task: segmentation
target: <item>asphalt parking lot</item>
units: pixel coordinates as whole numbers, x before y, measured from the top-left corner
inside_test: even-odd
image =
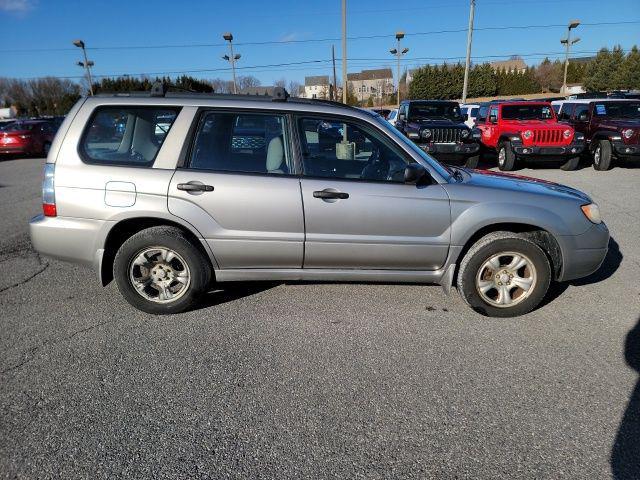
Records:
[[[237,285],[210,294],[201,309],[178,316],[154,317],[134,310],[119,297],[114,284],[102,289],[91,270],[39,257],[30,247],[27,222],[40,211],[41,159],[0,161],[0,472],[4,478],[602,478],[640,478],[640,166],[597,173],[589,167],[571,173],[553,169],[525,169],[516,173],[557,181],[585,190],[599,203],[612,235],[612,248],[601,271],[585,280],[554,287],[545,305],[523,318],[491,319],[474,314],[455,293],[447,297],[437,286],[341,284],[279,284]]]

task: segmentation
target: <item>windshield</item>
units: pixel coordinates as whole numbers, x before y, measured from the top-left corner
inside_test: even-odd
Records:
[[[636,119],[640,118],[640,102],[609,102],[605,103],[596,103],[594,107],[594,115],[599,117],[620,118],[631,118]]]
[[[554,118],[551,107],[545,104],[534,104],[532,105],[522,104],[516,105],[503,105],[502,110],[502,120],[546,120]]]
[[[383,130],[390,133],[394,140],[407,146],[413,151],[418,154],[422,161],[423,166],[430,166],[436,170],[442,177],[448,179],[454,174],[452,170],[429,155],[421,149],[412,141],[388,122],[383,120],[383,119],[377,115],[376,120]]]
[[[459,106],[457,103],[419,103],[411,102],[409,108],[409,118],[412,119],[435,119],[434,118],[458,120],[461,118],[461,114]]]

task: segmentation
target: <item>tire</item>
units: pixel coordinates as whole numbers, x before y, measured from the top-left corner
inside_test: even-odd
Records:
[[[465,166],[468,168],[472,169],[476,169],[478,166],[480,160],[480,156],[479,154],[467,158],[465,162]]]
[[[153,314],[171,314],[183,312],[192,308],[210,285],[212,270],[209,260],[186,236],[179,228],[166,226],[158,226],[143,230],[133,235],[122,244],[115,256],[113,273],[119,290],[128,303],[139,310]],[[141,287],[136,288],[134,283]]]
[[[493,317],[515,317],[530,312],[542,301],[548,290],[551,279],[551,267],[546,254],[542,249],[523,234],[508,232],[494,232],[483,237],[470,248],[460,264],[457,280],[457,287],[462,297],[469,306],[480,314]],[[506,265],[518,260],[510,254],[515,254],[525,260],[526,265],[513,270]],[[489,260],[497,257],[501,260],[499,269],[488,269]],[[521,277],[522,283],[531,282],[528,290],[524,290],[514,277]],[[499,288],[509,292],[504,298],[512,300],[502,302]],[[483,295],[480,289],[484,286],[488,288]],[[510,277],[510,273],[502,273],[509,270],[514,274]],[[494,272],[502,277],[495,277]],[[505,280],[510,287],[504,284]]]
[[[502,171],[511,171],[515,169],[516,157],[511,146],[511,142],[507,141],[498,144],[498,168]]]
[[[560,169],[566,171],[571,171],[576,170],[579,165],[580,161],[580,156],[575,156],[577,157],[572,157],[568,159],[565,163],[561,165]]]
[[[612,150],[611,143],[607,140],[599,140],[594,150],[593,155],[593,169],[600,171],[606,171],[610,169],[612,165]]]

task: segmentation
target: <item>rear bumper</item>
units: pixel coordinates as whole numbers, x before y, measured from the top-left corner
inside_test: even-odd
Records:
[[[521,144],[513,144],[513,151],[519,156],[523,156],[560,157],[572,157],[580,155],[584,151],[585,147],[584,142],[577,142],[563,146],[524,146]]]
[[[480,148],[480,144],[476,143],[423,143],[417,145],[426,152],[430,154],[436,154],[453,155],[463,157],[473,156],[479,153]]]
[[[29,225],[31,241],[35,250],[43,255],[65,261],[93,266],[97,266],[98,258],[98,240],[101,236],[102,228],[106,222],[101,220],[58,217],[46,217],[41,214],[31,219]]]
[[[614,152],[618,155],[623,156],[640,156],[640,144],[626,144],[621,141],[613,141],[612,144]]]
[[[29,147],[25,145],[22,145],[18,146],[0,146],[0,154],[15,154],[24,153],[30,151]]]
[[[588,276],[597,271],[602,264],[607,254],[610,235],[608,229],[604,223],[594,225],[581,235],[567,236],[558,236],[557,239],[560,244],[563,258],[562,270],[558,280],[563,281],[572,280]]]

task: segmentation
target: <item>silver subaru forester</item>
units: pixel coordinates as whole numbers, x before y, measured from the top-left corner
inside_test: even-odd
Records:
[[[408,282],[441,284],[447,293],[454,284],[472,309],[489,316],[515,316],[529,312],[543,300],[551,281],[565,281],[589,275],[598,269],[607,253],[609,234],[596,206],[587,195],[569,187],[528,178],[445,166],[437,162],[376,114],[330,102],[287,98],[284,90],[271,97],[175,94],[156,89],[152,94],[100,95],[80,100],[69,113],[52,144],[44,170],[43,213],[30,221],[33,247],[43,255],[94,266],[103,285],[114,279],[126,300],[140,310],[156,314],[178,313],[194,307],[199,297],[217,282],[270,280]]]

